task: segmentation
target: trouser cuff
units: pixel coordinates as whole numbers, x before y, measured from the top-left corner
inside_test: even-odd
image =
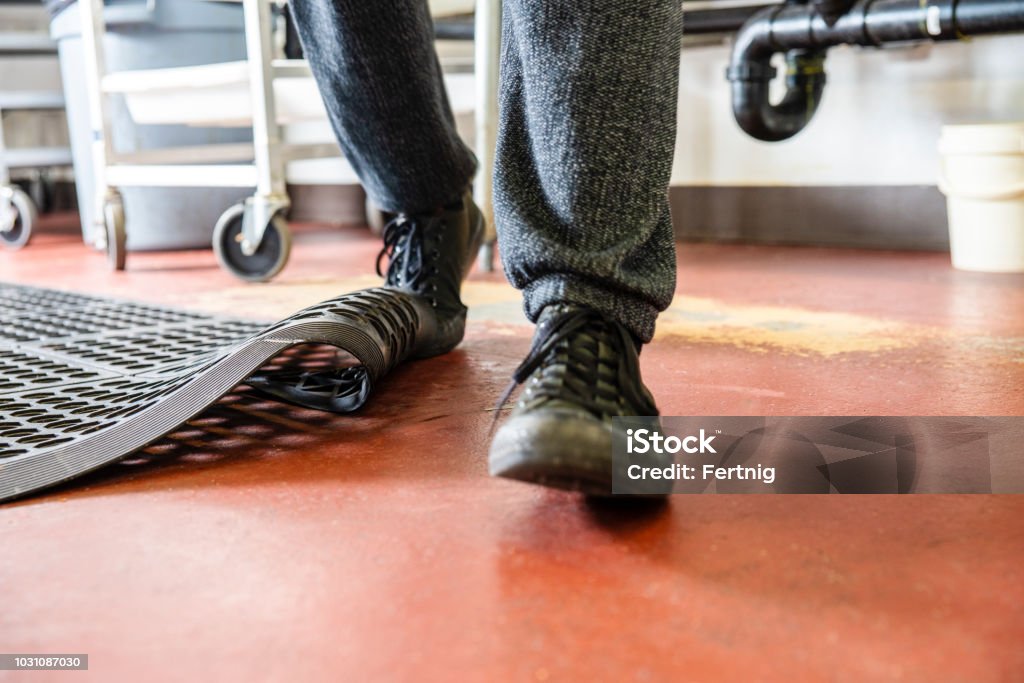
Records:
[[[524,310],[530,321],[536,323],[545,306],[556,304],[570,304],[582,306],[595,310],[607,318],[622,324],[643,344],[652,340],[659,309],[649,301],[626,292],[603,286],[597,283],[554,275],[548,275],[533,281],[524,288]]]

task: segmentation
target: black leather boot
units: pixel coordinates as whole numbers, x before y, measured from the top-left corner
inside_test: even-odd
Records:
[[[471,268],[484,236],[484,218],[468,190],[459,203],[428,214],[397,214],[383,229],[384,246],[377,259],[377,272],[386,278],[385,285],[415,296],[422,319],[421,324],[428,329],[421,330],[411,354],[413,358],[424,358],[443,354],[455,348],[463,339],[467,310],[460,298],[461,283]],[[386,274],[381,272],[381,263],[385,256],[389,257]]]
[[[593,310],[577,306],[559,305],[546,307],[539,320],[531,351],[513,375],[513,386],[524,383],[524,389],[510,417],[497,432],[490,448],[489,468],[492,475],[597,495],[609,495],[612,489],[612,418],[618,416],[657,416],[658,409],[641,379],[638,358],[639,345],[621,324],[607,320]]]

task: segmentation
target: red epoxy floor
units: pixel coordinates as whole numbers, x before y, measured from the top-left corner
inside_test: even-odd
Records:
[[[357,680],[532,681],[787,680],[1012,681],[1024,677],[1024,498],[1018,496],[676,497],[665,507],[594,506],[570,495],[487,478],[485,456],[493,403],[530,341],[514,293],[498,275],[474,274],[466,291],[474,315],[465,345],[448,356],[401,367],[357,418],[326,415],[267,402],[241,390],[145,453],[63,488],[0,508],[0,652],[89,652],[89,673],[0,674],[0,680]],[[678,297],[641,362],[666,414],[1024,414],[1024,277],[957,273],[943,255],[685,244],[681,249]],[[361,230],[301,229],[289,268],[272,285],[242,285],[217,269],[210,251],[133,255],[125,274],[114,274],[72,234],[45,234],[20,254],[0,253],[0,279],[275,318],[342,290],[368,285],[377,242]]]

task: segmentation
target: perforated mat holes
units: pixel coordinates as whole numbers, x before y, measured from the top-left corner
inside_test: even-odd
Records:
[[[102,302],[103,299],[86,295],[27,287],[0,284],[0,310],[5,312],[30,310],[35,311],[57,308],[74,307],[81,307],[91,303]]]
[[[24,343],[42,339],[69,336],[76,334],[87,334],[104,328],[100,326],[79,323],[73,320],[54,320],[53,315],[45,315],[37,311],[27,311],[14,316],[0,317],[0,340]]]
[[[147,331],[41,343],[39,347],[54,353],[65,354],[88,363],[106,366],[123,373],[145,372],[152,375],[169,364],[174,369],[187,369],[207,362],[218,352],[242,341],[263,329],[265,325],[236,321],[196,323],[180,327],[168,327],[152,332]]]
[[[329,345],[311,343],[296,345],[285,350],[275,356],[257,370],[254,374],[267,375],[275,373],[314,372],[340,368],[358,363],[352,355],[336,347]]]
[[[105,377],[104,373],[95,370],[72,365],[34,354],[13,350],[0,350],[0,394],[22,391],[55,384],[70,384]]]
[[[52,311],[24,311],[0,316],[0,338],[25,343],[49,339],[111,331],[125,330],[136,327],[149,328],[185,321],[196,318],[201,320],[209,318],[166,311],[162,309],[135,305],[116,307],[100,304],[92,304],[81,308]]]
[[[0,399],[0,458],[27,454],[32,450],[49,448],[112,426],[122,419],[145,410],[155,404],[160,398],[187,383],[190,379],[158,380],[144,380],[136,378],[115,378],[101,381],[95,384],[24,393]]]
[[[320,319],[327,314],[349,321],[355,321],[369,325],[386,345],[385,363],[380,372],[387,372],[399,361],[405,357],[409,348],[413,342],[419,318],[407,295],[387,288],[377,288],[350,293],[343,298],[326,301],[310,307],[287,319],[268,328],[265,332],[272,332],[284,325],[308,319]]]
[[[180,310],[156,305],[122,301],[102,297],[55,290],[0,283],[0,313],[6,315],[12,312],[28,310],[37,312],[59,310],[64,314],[77,311],[87,311],[101,316],[105,314],[120,318],[131,316],[138,318],[133,324],[144,325],[215,319],[211,315]]]

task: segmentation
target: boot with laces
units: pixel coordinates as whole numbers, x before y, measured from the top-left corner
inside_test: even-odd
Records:
[[[490,450],[489,468],[492,475],[595,495],[609,495],[612,491],[612,418],[619,416],[645,416],[657,421],[658,410],[651,395],[642,382],[638,358],[639,344],[621,324],[606,319],[592,309],[569,305],[556,305],[545,308],[539,320],[531,351],[513,375],[513,381],[501,404],[519,383],[525,386],[509,418],[496,433]]]
[[[422,313],[424,330],[420,330],[411,358],[425,358],[443,354],[455,348],[463,339],[467,310],[460,298],[461,283],[471,268],[484,236],[484,218],[468,190],[459,203],[425,214],[398,214],[387,223],[383,231],[384,246],[377,258],[377,272],[385,278],[385,286],[405,292],[414,296]],[[386,255],[389,259],[386,272],[382,272],[381,264]]]
[[[410,358],[425,358],[444,354],[458,346],[464,335],[467,310],[460,298],[461,283],[469,271],[484,236],[483,216],[467,192],[458,203],[426,214],[399,214],[392,217],[383,230],[384,246],[377,258],[377,272],[385,277],[385,285],[346,294],[317,305],[299,314],[330,320],[330,343],[345,350],[360,361],[356,365],[344,364],[325,370],[280,370],[256,373],[245,381],[263,393],[305,407],[341,413],[351,413],[365,406],[378,382],[397,365]],[[385,257],[389,259],[385,275],[380,267]]]

